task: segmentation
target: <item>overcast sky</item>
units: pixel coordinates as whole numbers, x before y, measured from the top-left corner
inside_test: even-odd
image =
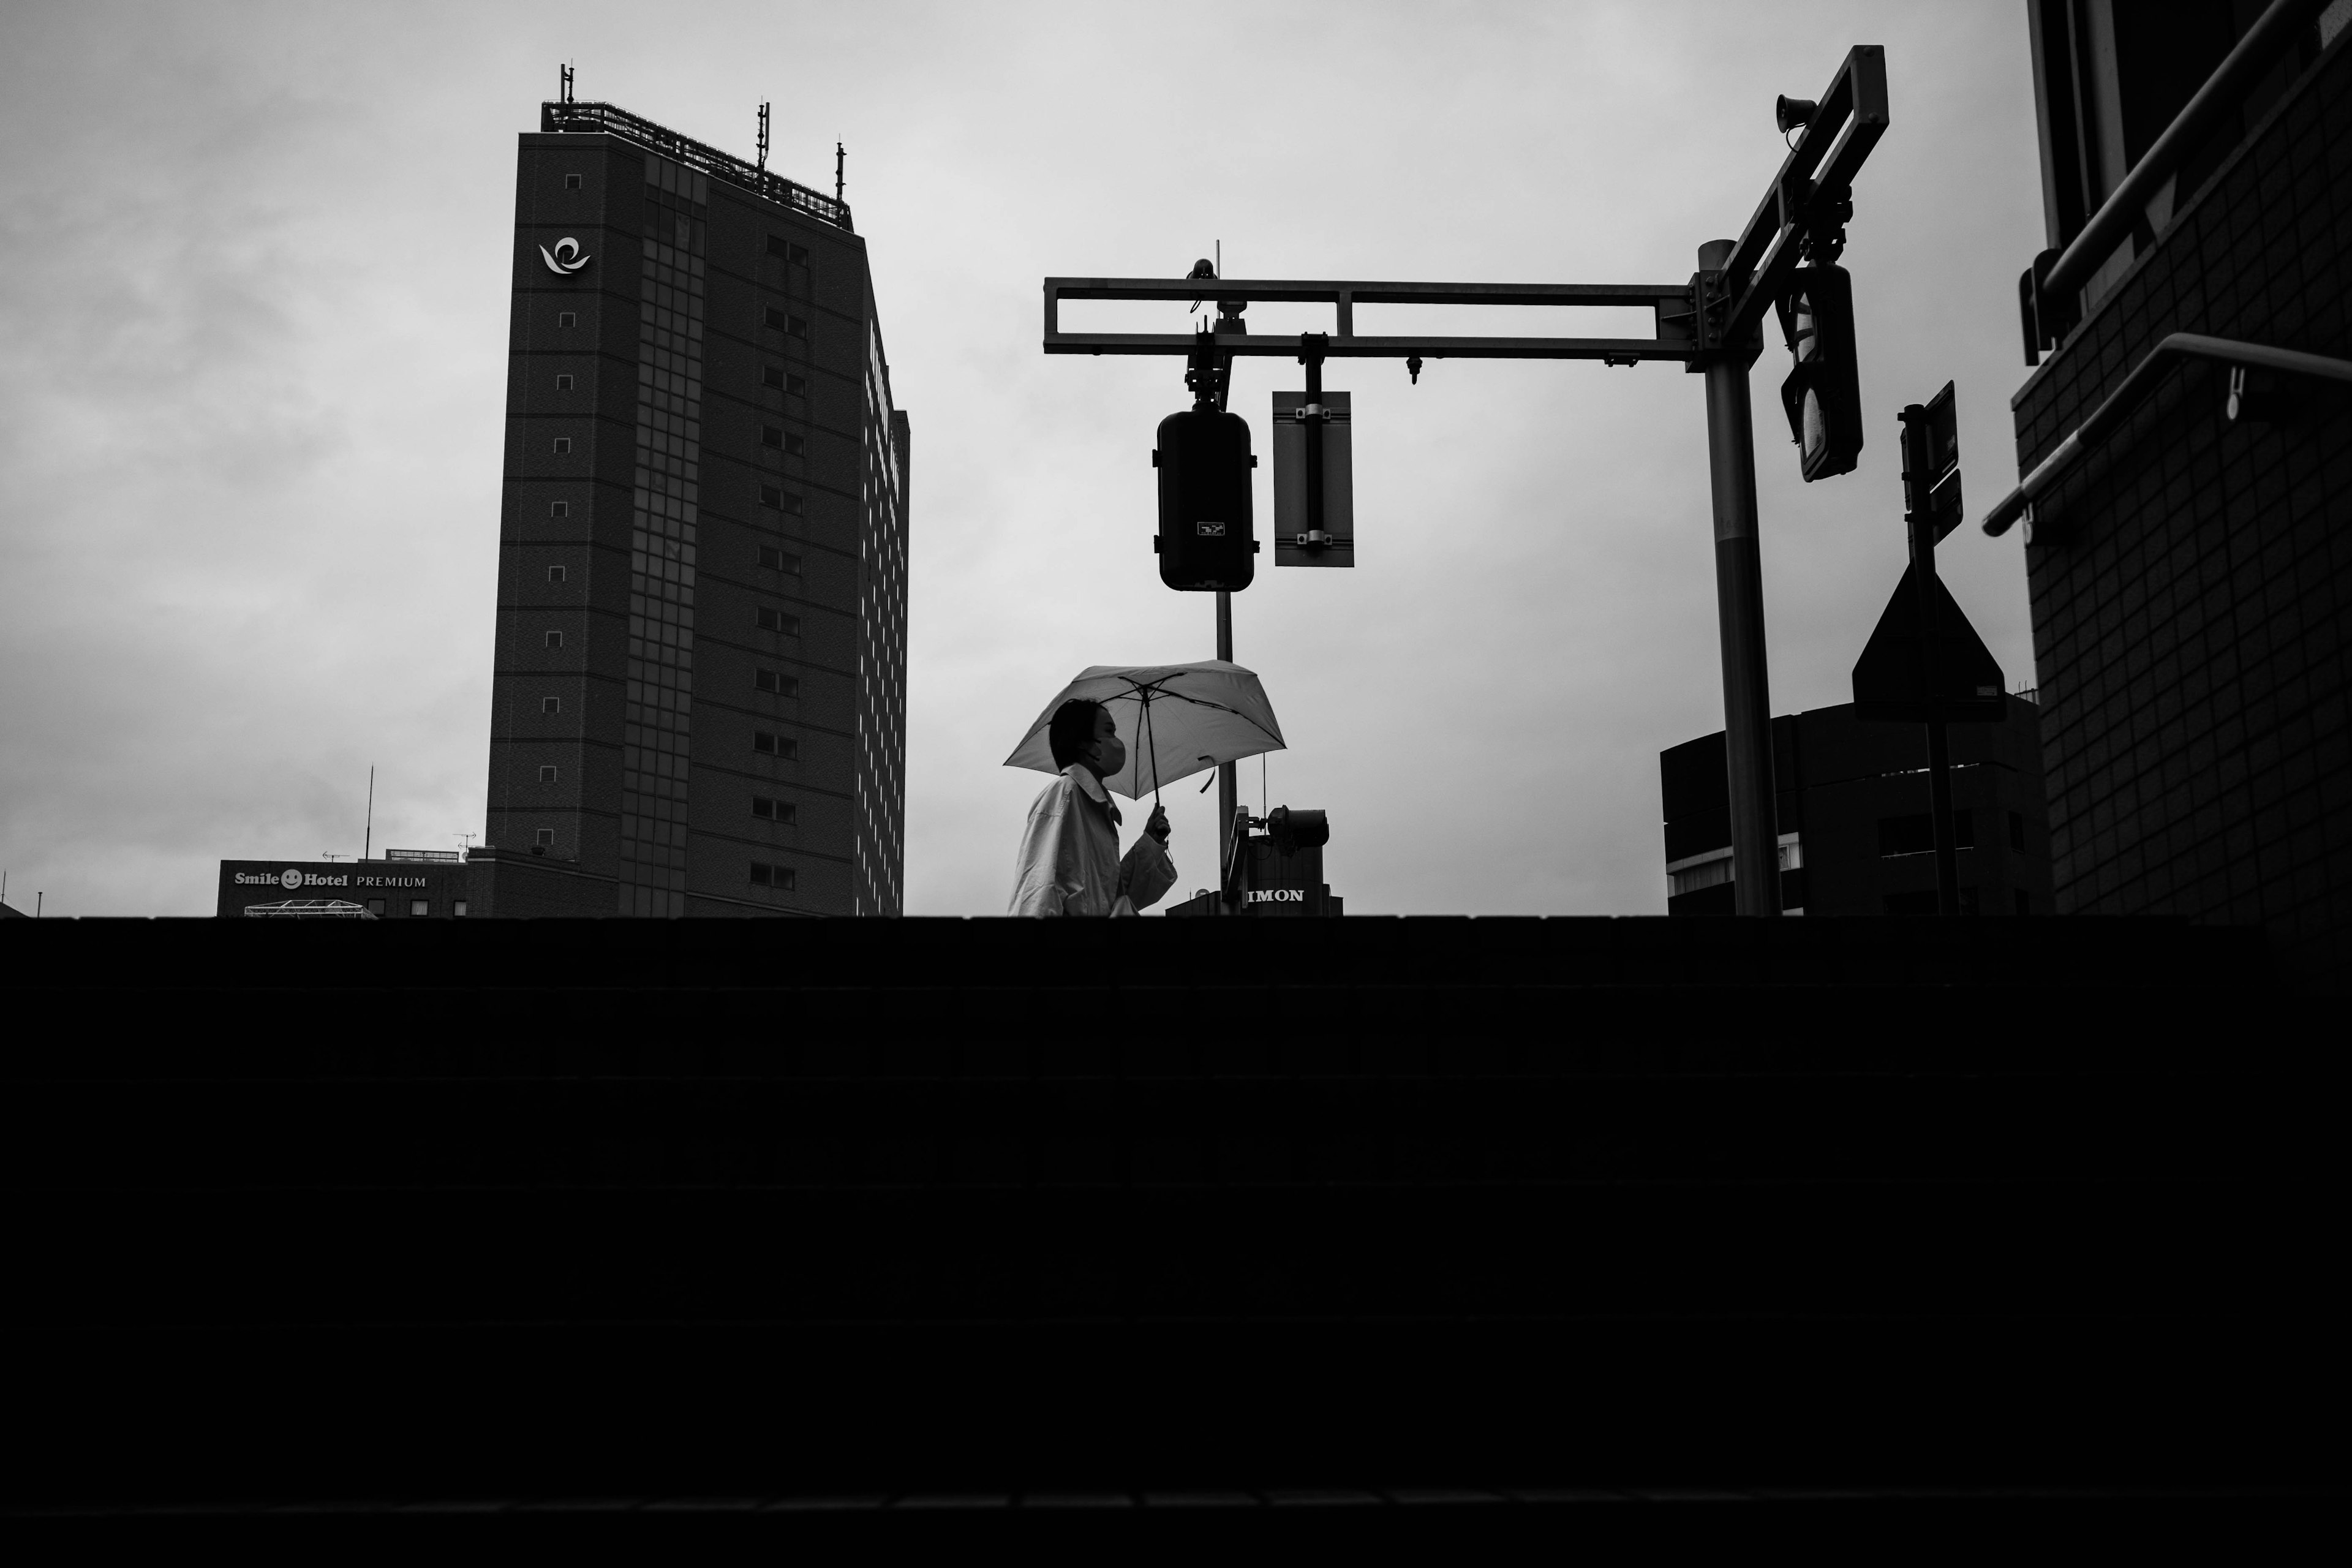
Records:
[[[0,852],[10,904],[63,914],[209,914],[219,859],[357,853],[373,763],[375,847],[451,848],[483,824],[515,146],[572,59],[581,99],[607,100],[748,158],[758,102],[774,100],[774,168],[824,187],[838,138],[874,270],[896,395],[913,421],[908,912],[999,913],[1024,810],[1045,779],[999,765],[1046,698],[1082,666],[1211,657],[1213,600],[1162,589],[1152,560],[1154,425],[1186,402],[1177,361],[1043,356],[1037,289],[1045,274],[1179,276],[1222,240],[1227,277],[1679,283],[1704,240],[1738,232],[1784,153],[1770,120],[1775,93],[1814,96],[1855,42],[1886,47],[1893,124],[1858,181],[1851,240],[1870,442],[1855,475],[1804,486],[1777,407],[1786,355],[1770,346],[1753,374],[1773,702],[1780,713],[1849,700],[1849,671],[1904,566],[1895,410],[1956,378],[1972,518],[2016,480],[2007,399],[2021,380],[2013,281],[2042,241],[2022,0],[1777,5],[11,5],[0,14]],[[1359,569],[1261,572],[1235,605],[1236,660],[1260,672],[1291,742],[1267,764],[1269,800],[1329,810],[1328,876],[1353,912],[1661,913],[1658,752],[1722,725],[1701,380],[1664,366],[1439,362],[1412,387],[1398,363],[1334,362],[1327,384],[1355,395]],[[1969,527],[1940,555],[1945,576],[2017,687],[2032,678],[2021,544]],[[1169,796],[1183,891],[1211,879],[1213,795]],[[1295,363],[1241,363],[1232,404],[1258,431]],[[1364,310],[1360,331],[1539,331],[1541,327]],[[1328,328],[1328,310],[1256,308],[1257,332]],[[1182,320],[1181,308],[1097,305],[1083,321]]]

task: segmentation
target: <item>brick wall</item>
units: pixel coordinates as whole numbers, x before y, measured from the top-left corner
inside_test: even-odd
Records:
[[[2284,423],[2231,422],[2225,416],[2226,367],[2194,363],[2174,373],[2124,428],[2038,502],[2027,555],[2058,910],[2063,913],[2164,913],[2268,927],[2291,969],[2340,984],[2352,975],[2352,764],[2343,623],[2352,605],[2352,409],[2323,399]],[[2012,402],[2021,473],[2050,453],[2167,333],[2184,331],[2352,358],[2344,300],[2352,268],[2352,58],[2341,35]]]

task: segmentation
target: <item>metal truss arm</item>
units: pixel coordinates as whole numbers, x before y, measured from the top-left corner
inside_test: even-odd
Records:
[[[1202,347],[1198,333],[1109,333],[1065,331],[1058,321],[1059,302],[1066,299],[1094,300],[1333,303],[1337,308],[1337,328],[1325,353],[1331,358],[1485,358],[1687,362],[1696,353],[1690,290],[1685,284],[1580,285],[1062,278],[1044,279],[1044,351],[1050,354],[1192,354]],[[1354,330],[1353,309],[1359,303],[1650,308],[1656,333],[1649,338],[1358,336]],[[1212,335],[1219,355],[1293,358],[1299,353],[1297,335],[1218,331]]]
[[[1806,236],[1833,233],[1843,227],[1853,179],[1889,123],[1885,51],[1880,46],[1856,46],[1849,52],[1795,148],[1790,153],[1723,268],[1736,292],[1717,342],[1743,343],[1788,289]]]

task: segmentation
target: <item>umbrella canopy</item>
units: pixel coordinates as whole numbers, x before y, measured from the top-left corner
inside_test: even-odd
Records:
[[[1055,773],[1060,771],[1052,757],[1048,731],[1053,714],[1067,700],[1083,698],[1104,704],[1111,712],[1129,753],[1125,767],[1102,781],[1113,792],[1139,800],[1167,784],[1224,763],[1286,746],[1256,674],[1223,660],[1189,664],[1141,667],[1091,667],[1083,672],[1047,704],[1005,764]]]

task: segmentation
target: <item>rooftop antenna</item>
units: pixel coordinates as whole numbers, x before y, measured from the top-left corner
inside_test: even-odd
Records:
[[[375,769],[372,764],[370,773],[367,799],[366,826],[364,830],[362,861],[369,859],[372,847],[372,815],[373,777]]]
[[[452,836],[459,837],[464,850],[469,851],[476,834],[469,832],[454,833]]]
[[[561,101],[566,105],[573,103],[573,66],[568,63],[560,65],[561,79]]]
[[[836,202],[842,202],[845,189],[845,153],[843,143],[837,141],[836,145]]]
[[[770,126],[771,106],[770,102],[762,102],[758,109],[757,167],[764,173],[770,147]]]

